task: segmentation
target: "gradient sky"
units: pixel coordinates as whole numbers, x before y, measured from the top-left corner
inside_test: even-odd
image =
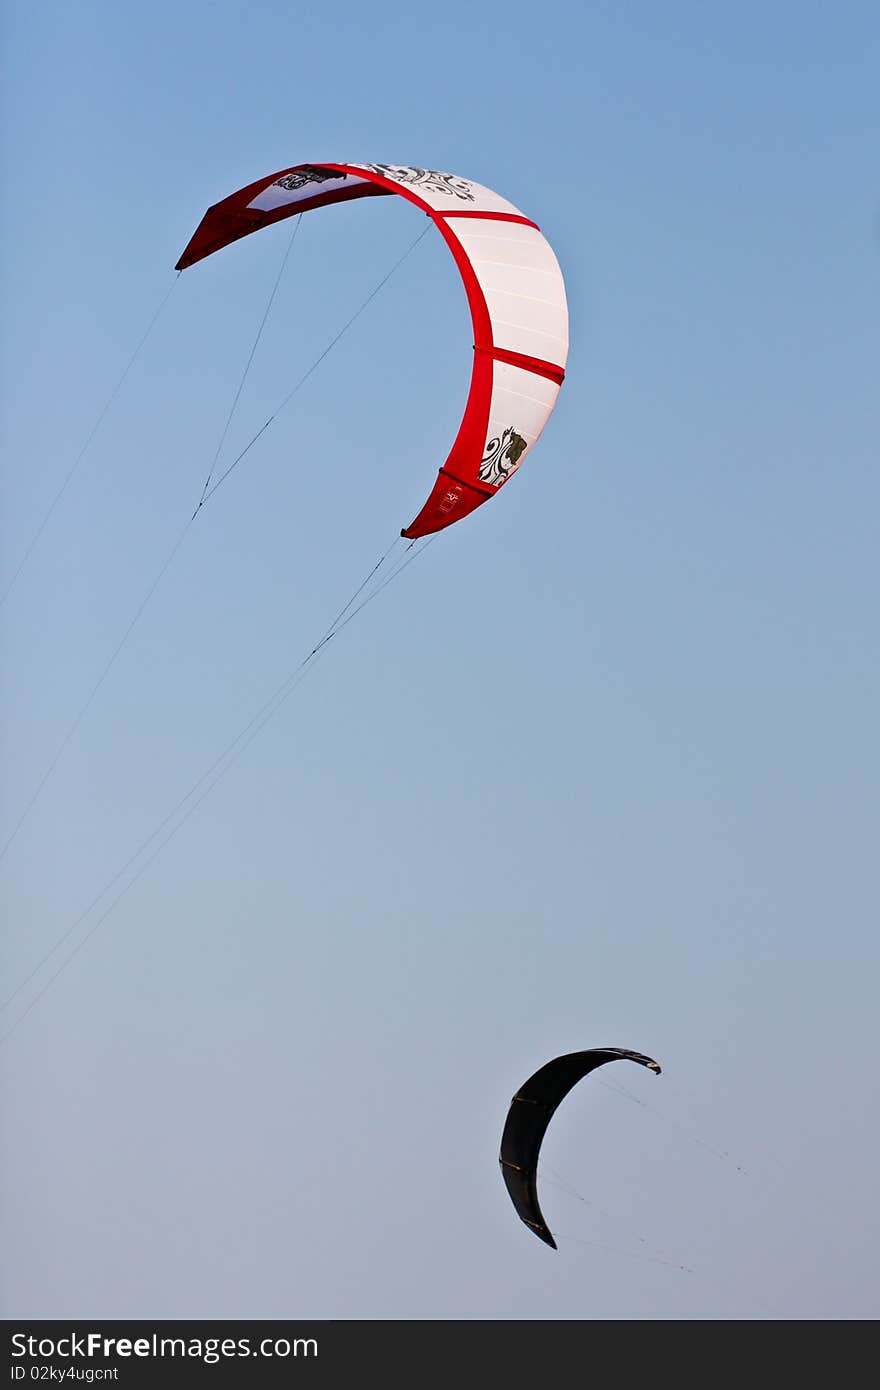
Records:
[[[206,206],[253,179],[299,161],[376,160],[451,170],[494,187],[542,225],[567,277],[572,341],[567,382],[542,440],[503,495],[445,534],[331,645],[313,672],[39,999],[3,1046],[3,1310],[7,1317],[638,1319],[876,1318],[878,1309],[876,1039],[878,878],[877,391],[880,219],[876,151],[880,19],[876,5],[633,3],[374,5],[9,3],[3,25],[3,581],[11,575],[173,277],[173,265]],[[4,996],[19,984],[313,645],[365,573],[421,504],[456,431],[470,372],[471,327],[456,271],[438,236],[427,236],[199,516],[2,862]],[[3,608],[3,840],[16,822],[194,508],[289,238],[290,224],[265,231],[184,274]],[[414,209],[393,198],[353,203],[304,218],[224,448],[229,462],[423,227]],[[585,1081],[562,1106],[546,1138],[543,1207],[561,1248],[554,1255],[516,1220],[497,1167],[507,1102],[525,1077],[556,1053],[598,1045],[638,1048],[662,1062],[661,1078],[620,1063]],[[66,950],[2,1014],[14,1025]]]

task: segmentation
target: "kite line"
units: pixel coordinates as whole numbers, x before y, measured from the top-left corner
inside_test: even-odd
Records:
[[[4,604],[36,546],[43,532],[71,482],[129,374],[173,292],[182,272],[178,272],[154,313],[121,374],[95,421],[85,440],[25,549],[20,561],[0,598],[0,607]]]
[[[181,548],[196,518],[208,500],[305,384],[310,377],[423,239],[430,227],[424,229],[397,260],[282,400],[277,408],[218,479],[210,485],[223,444],[261,337],[301,220],[297,217],[294,229],[224,426],[198,505],[178,535],[95,683],[65,734],[0,850],[0,864],[5,857],[62,758],[152,598]]]

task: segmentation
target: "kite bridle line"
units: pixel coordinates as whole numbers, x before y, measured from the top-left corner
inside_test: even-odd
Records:
[[[714,1157],[731,1165],[743,1176],[748,1176],[748,1170],[725,1150],[716,1147],[667,1115],[631,1092],[620,1083],[600,1077],[597,1078],[598,1084],[652,1113],[663,1116],[670,1125]]]
[[[278,288],[301,218],[297,217],[295,225],[253,345],[234,396],[199,503],[176,539],[99,676],[67,731],[10,833],[0,849],[1,864],[73,738],[153,596],[182,546],[194,521],[206,503],[261,436],[281,413],[412,252],[430,229],[430,224],[419,234],[291,389],[274,412],[214,484],[209,487],[214,470]],[[117,387],[117,392],[149,332],[148,328]],[[151,322],[152,327],[170,295],[170,289]],[[172,290],[182,272],[178,272]],[[96,424],[89,441],[97,430]],[[68,480],[74,475],[71,468]],[[102,415],[109,409],[109,401]]]
[[[178,535],[98,677],[67,731],[0,850],[1,863],[60,761],[148,605],[183,544],[202,502]],[[295,238],[301,218],[296,221],[252,347],[233,398],[205,486],[206,490],[232,419],[253,360]],[[45,518],[44,526],[66,487],[121,385],[182,273],[178,271],[174,282],[153,317],[115,390]]]
[[[195,515],[202,506],[218,489],[242,460],[259,438],[285,408],[348,330],[366,309],[388,281],[430,231],[430,224],[415,239],[335,336],[328,345],[302,376],[276,409],[256,433],[241,452],[224,471],[209,490],[207,483]]]
[[[0,1038],[0,1045],[5,1043],[131,888],[142,876],[217,784],[311,671],[331,640],[346,627],[437,538],[436,533],[423,540],[421,546],[412,540],[384,578],[371,589],[356,607],[352,606],[402,540],[399,535],[368,572],[321,638],[157,826],[14,990],[0,1005],[0,1009],[7,1008],[72,935],[78,927],[162,834],[167,832],[147,859],[142,863],[7,1030]]]
[[[279,287],[302,220],[302,213],[295,218],[293,229],[260,323],[256,336],[235,394],[232,400],[208,474],[203,487],[201,497],[193,515],[193,520],[204,503],[221,452],[259,343]]]

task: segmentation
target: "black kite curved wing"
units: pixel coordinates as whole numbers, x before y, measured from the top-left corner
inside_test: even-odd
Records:
[[[623,1059],[636,1062],[659,1074],[662,1068],[655,1060],[637,1052],[616,1048],[596,1048],[560,1056],[540,1068],[522,1085],[512,1100],[503,1131],[499,1161],[507,1189],[519,1217],[543,1241],[556,1250],[556,1243],[543,1217],[538,1200],[536,1187],[538,1158],[542,1140],[554,1112],[571,1089],[587,1074],[608,1062]]]

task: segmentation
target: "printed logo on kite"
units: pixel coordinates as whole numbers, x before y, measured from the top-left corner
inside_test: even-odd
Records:
[[[473,202],[475,198],[472,184],[467,180],[449,173],[417,167],[380,164],[361,164],[354,167],[364,168],[398,182],[422,188],[426,191]]]
[[[310,165],[303,165],[297,170],[278,179],[272,186],[284,189],[288,191],[296,191],[312,184],[319,184],[331,181],[340,181],[347,180],[348,175],[337,171]]]
[[[459,503],[463,492],[461,485],[455,483],[455,486],[444,493],[438,502],[437,507],[437,512],[444,516],[448,516]]]

